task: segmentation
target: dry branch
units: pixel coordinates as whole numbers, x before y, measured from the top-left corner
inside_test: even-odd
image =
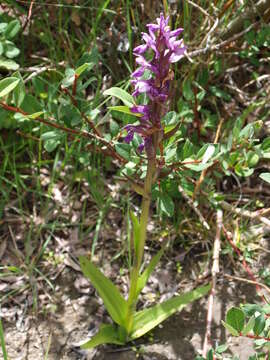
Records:
[[[260,214],[261,210],[260,210],[259,214],[258,212],[251,212],[251,211],[235,207],[224,201],[221,201],[220,205],[221,205],[223,209],[230,211],[238,215],[248,218],[253,219],[257,219],[262,223],[268,227],[270,228],[270,220]]]
[[[234,20],[229,23],[227,27],[225,32],[221,36],[222,39],[225,40],[229,38],[240,31],[241,31],[246,20],[253,20],[258,16],[263,16],[264,12],[268,9],[270,8],[270,0],[260,0],[253,6],[248,9],[250,10],[245,10],[241,15]]]
[[[222,226],[223,214],[222,210],[218,208],[217,213],[217,218],[216,235],[214,243],[213,256],[212,275],[212,286],[208,301],[208,307],[207,318],[206,331],[204,341],[203,353],[203,357],[206,357],[207,353],[208,347],[211,343],[211,329],[213,314],[214,297],[216,292],[217,275],[219,272],[219,263],[220,243],[220,239]]]

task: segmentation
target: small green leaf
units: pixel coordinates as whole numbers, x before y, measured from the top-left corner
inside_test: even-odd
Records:
[[[123,345],[124,343],[118,339],[118,333],[117,329],[114,325],[108,324],[102,324],[97,334],[95,335],[88,341],[82,345],[81,346],[82,349],[90,349],[102,344],[108,344],[106,343],[114,344]]]
[[[2,79],[0,82],[0,98],[5,96],[15,89],[17,85],[18,85],[20,81],[18,78],[14,77],[10,77],[8,78]]]
[[[16,72],[13,76],[19,79],[20,80],[18,85],[14,90],[13,94],[13,98],[14,102],[17,107],[20,107],[24,99],[25,95],[25,87],[22,76],[21,75],[19,72]]]
[[[134,317],[134,322],[132,331],[130,336],[132,340],[140,337],[147,333],[176,312],[182,310],[185,306],[194,301],[207,294],[211,287],[210,284],[206,286],[200,287],[187,293],[174,297],[166,301],[151,308],[145,309],[136,313]]]
[[[127,311],[127,303],[120,293],[116,286],[111,282],[111,280],[104,276],[102,272],[93,265],[86,257],[80,256],[80,264],[83,272],[86,277],[89,278],[93,285],[96,289],[102,299],[107,310],[111,317],[117,324],[125,326],[125,319]]]
[[[270,183],[270,173],[261,173],[259,176],[261,179],[269,183]]]
[[[226,344],[221,344],[223,345],[219,345],[215,350],[216,353],[220,354],[224,352],[228,349],[228,345]]]
[[[61,142],[59,139],[49,139],[44,142],[44,147],[48,153],[52,152],[53,151],[57,148],[58,144],[59,146]]]
[[[224,327],[234,336],[238,336],[239,334],[237,330],[236,330],[231,326],[222,320],[223,321],[221,321]]]
[[[113,137],[117,135],[119,132],[119,126],[117,122],[112,119],[110,119],[110,132]]]
[[[165,213],[168,216],[173,216],[174,212],[174,203],[171,197],[166,193],[161,193],[160,196],[160,207],[161,211]]]
[[[1,22],[0,25],[0,33],[4,33],[4,32],[6,29],[8,25],[7,23]]]
[[[210,86],[210,89],[213,95],[215,95],[217,97],[224,99],[225,101],[229,101],[231,100],[231,96],[228,93],[221,89],[215,86]]]
[[[9,21],[8,25],[5,30],[4,34],[7,39],[11,39],[15,37],[20,30],[20,22],[18,20],[14,20],[10,22]]]
[[[55,139],[53,140],[58,139],[62,137],[62,133],[58,132],[60,131],[54,130],[53,131],[49,131],[42,134],[41,136],[41,140],[45,141],[48,140]]]
[[[212,144],[209,144],[203,156],[202,160],[202,164],[206,164],[213,155],[215,152],[216,147]]]
[[[83,72],[87,70],[91,70],[94,66],[96,64],[92,63],[84,63],[75,70],[75,74],[78,76],[80,76]]]
[[[252,151],[250,151],[249,153],[248,151],[247,158],[248,166],[251,167],[255,167],[259,160],[259,158],[258,154]]]
[[[16,57],[20,54],[20,50],[11,42],[8,42],[8,43],[5,50],[5,56],[10,59],[12,59]]]
[[[193,163],[195,164],[188,164],[184,165],[186,169],[187,168],[197,172],[200,172],[208,168],[209,167],[214,163],[211,162],[206,163],[208,164],[199,163],[197,164]],[[186,160],[187,162],[187,159]]]
[[[136,257],[138,256],[140,241],[140,225],[139,220],[136,216],[131,210],[130,212],[130,216],[132,221],[133,237],[134,249]]]
[[[239,332],[241,332],[244,326],[245,319],[245,315],[243,311],[241,309],[234,307],[233,307],[227,312],[226,317],[226,323]]]
[[[255,318],[255,323],[253,329],[254,334],[258,336],[259,335],[261,334],[265,327],[265,318],[263,314],[259,315],[259,316]]]
[[[137,287],[137,296],[139,295],[145,286],[151,274],[154,270],[156,266],[164,253],[165,247],[164,245],[158,252],[151,260],[149,264],[142,274],[141,275],[138,280]]]
[[[65,89],[66,88],[70,86],[73,85],[75,78],[75,70],[71,68],[69,68],[65,70],[65,76],[62,81],[62,85]]]
[[[111,88],[106,90],[103,94],[105,96],[113,96],[119,98],[126,106],[131,107],[135,105],[135,103],[133,98],[129,93],[122,89],[117,87],[113,87]]]
[[[117,143],[115,146],[116,152],[121,156],[127,160],[131,159],[130,158],[130,151],[131,149],[129,144],[123,143]]]
[[[190,79],[187,78],[184,82],[183,85],[183,96],[184,96],[187,101],[188,99],[188,101],[193,99],[194,97],[194,93],[193,93]]]
[[[242,331],[242,333],[244,336],[248,334],[253,328],[255,324],[255,319],[253,315],[249,320],[247,324],[245,326]]]
[[[144,116],[142,114],[138,113],[133,113],[128,106],[111,106],[106,108],[110,109],[108,110],[117,111],[123,113],[125,113],[129,115],[132,115],[138,117]]]

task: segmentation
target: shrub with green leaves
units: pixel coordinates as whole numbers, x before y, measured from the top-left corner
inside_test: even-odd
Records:
[[[13,71],[18,70],[19,66],[13,59],[17,57],[20,53],[20,49],[15,45],[14,40],[21,29],[20,21],[16,19],[8,22],[1,21],[1,16],[0,18],[0,70],[3,69],[9,71]]]
[[[238,307],[232,307],[227,312],[225,321],[222,321],[222,324],[233,337],[237,337],[253,339],[254,343],[254,348],[257,352],[249,356],[247,360],[264,360],[269,353],[270,349],[270,323],[269,319],[270,311],[270,305],[268,304],[263,305],[255,304],[245,304]],[[218,346],[214,349],[209,350],[206,359],[200,356],[196,356],[196,360],[212,360],[216,359],[239,360],[238,354],[231,356],[227,355],[227,350],[229,350],[229,346],[225,344]]]

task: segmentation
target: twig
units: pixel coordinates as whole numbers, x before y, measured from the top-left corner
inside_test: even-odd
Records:
[[[227,274],[223,274],[223,276],[228,278],[232,280],[235,280],[251,284],[258,285],[263,288],[268,292],[270,293],[270,288],[266,285],[260,282],[251,280],[250,279],[246,279],[241,277],[234,276]]]
[[[192,200],[185,192],[181,185],[178,185],[178,189],[182,196],[184,197],[188,204],[194,211],[198,216],[200,220],[200,221],[207,230],[211,229],[209,225],[203,216],[198,208],[196,207],[195,206]]]
[[[199,10],[200,11],[210,19],[214,22],[214,20],[212,16],[205,10],[202,7],[190,0],[187,0],[188,3]]]
[[[79,75],[75,74],[74,79],[72,90],[72,96],[76,97],[74,96],[76,96],[77,86],[77,82],[78,76]]]
[[[224,201],[221,201],[220,204],[223,209],[230,211],[238,215],[248,218],[253,219],[257,219],[268,227],[270,228],[270,220],[263,216],[262,217],[260,211],[258,212],[251,212],[251,211],[235,207]]]
[[[212,276],[212,286],[208,301],[207,323],[206,327],[206,331],[204,341],[203,353],[203,357],[206,357],[207,353],[208,347],[211,343],[211,329],[213,314],[214,297],[216,293],[216,289],[217,275],[219,272],[219,261],[220,245],[220,241],[221,231],[222,227],[223,213],[221,209],[217,209],[217,218],[216,235],[214,243],[213,255]]]
[[[126,163],[127,161],[118,154],[116,152],[114,149],[113,145],[108,142],[104,139],[97,135],[92,134],[87,132],[69,128],[62,126],[51,120],[46,120],[39,117],[35,117],[34,121],[37,121],[46,125],[66,132],[74,136],[81,136],[85,138],[91,139],[93,140],[94,139],[100,142],[107,147],[110,151],[112,156],[118,160],[122,163]],[[29,116],[30,114],[17,107],[12,106],[0,101],[0,106],[9,111],[17,113],[21,113],[22,115]],[[103,151],[102,147],[100,151]]]
[[[214,51],[218,51],[222,48],[228,45],[233,42],[247,33],[252,29],[261,23],[259,21],[254,23],[249,26],[244,30],[237,34],[236,34],[227,40],[222,41],[221,43],[217,44],[207,47],[193,51],[187,53],[187,57],[190,58],[191,58]]]
[[[256,5],[255,3],[253,7],[248,8],[250,9],[245,9],[245,11],[239,16],[234,20],[230,22],[226,28],[226,32],[220,36],[224,39],[228,38],[240,30],[243,26],[246,20],[249,20],[256,17],[258,15],[262,16],[265,11],[270,8],[270,0],[259,0]]]
[[[24,25],[23,26],[22,32],[23,31],[24,31],[27,26],[27,25],[29,22],[31,18],[32,14],[32,12],[34,1],[32,0],[30,4],[28,13],[27,18]]]
[[[263,302],[266,302],[265,296],[262,294],[261,293],[262,288],[261,287],[257,281],[255,276],[249,266],[248,266],[244,257],[242,254],[241,250],[235,245],[231,238],[231,237],[224,226],[223,224],[222,226],[223,232],[226,238],[226,239],[229,243],[240,259],[242,256],[242,265],[248,274],[250,278],[254,283],[259,296],[260,296]]]
[[[48,66],[36,67],[30,67],[26,69],[21,69],[25,72],[31,72],[31,73],[24,81],[24,83],[26,83],[30,81],[33,78],[37,76],[46,71],[50,71],[55,70],[55,68],[50,66],[51,65],[46,65]],[[59,65],[63,65],[66,63],[63,61],[58,64]]]

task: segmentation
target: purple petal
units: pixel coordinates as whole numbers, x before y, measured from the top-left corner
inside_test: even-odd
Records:
[[[151,64],[146,61],[147,60],[143,58],[145,57],[139,56],[136,58],[136,62],[140,65],[144,67],[149,69],[151,68]]]
[[[146,26],[148,27],[149,31],[152,31],[153,33],[160,29],[160,26],[157,24],[147,24]]]
[[[171,37],[176,37],[182,33],[184,29],[182,28],[178,28],[178,29],[172,31],[171,30],[169,34],[170,36]]]
[[[181,47],[183,48],[179,48],[170,55],[169,60],[170,63],[174,63],[178,61],[183,57],[186,50],[186,47]]]
[[[130,108],[131,112],[136,113],[145,113],[143,114],[149,113],[150,108],[149,107],[148,105],[136,105],[138,106],[134,106]]]
[[[133,131],[129,131],[131,132],[128,132],[127,136],[125,136],[124,141],[127,143],[129,143],[133,140],[134,136],[134,132]]]
[[[140,77],[144,74],[145,69],[144,67],[140,67],[134,71],[131,75],[131,77],[139,78]]]
[[[141,93],[149,91],[152,87],[151,82],[148,80],[138,80],[135,86],[135,90],[139,91],[139,93]]]
[[[136,48],[133,49],[133,53],[136,55],[139,55],[145,53],[148,48],[148,46],[146,43],[145,45],[141,45],[136,47]]]
[[[138,147],[138,150],[141,154],[143,150],[145,145],[143,141]]]

